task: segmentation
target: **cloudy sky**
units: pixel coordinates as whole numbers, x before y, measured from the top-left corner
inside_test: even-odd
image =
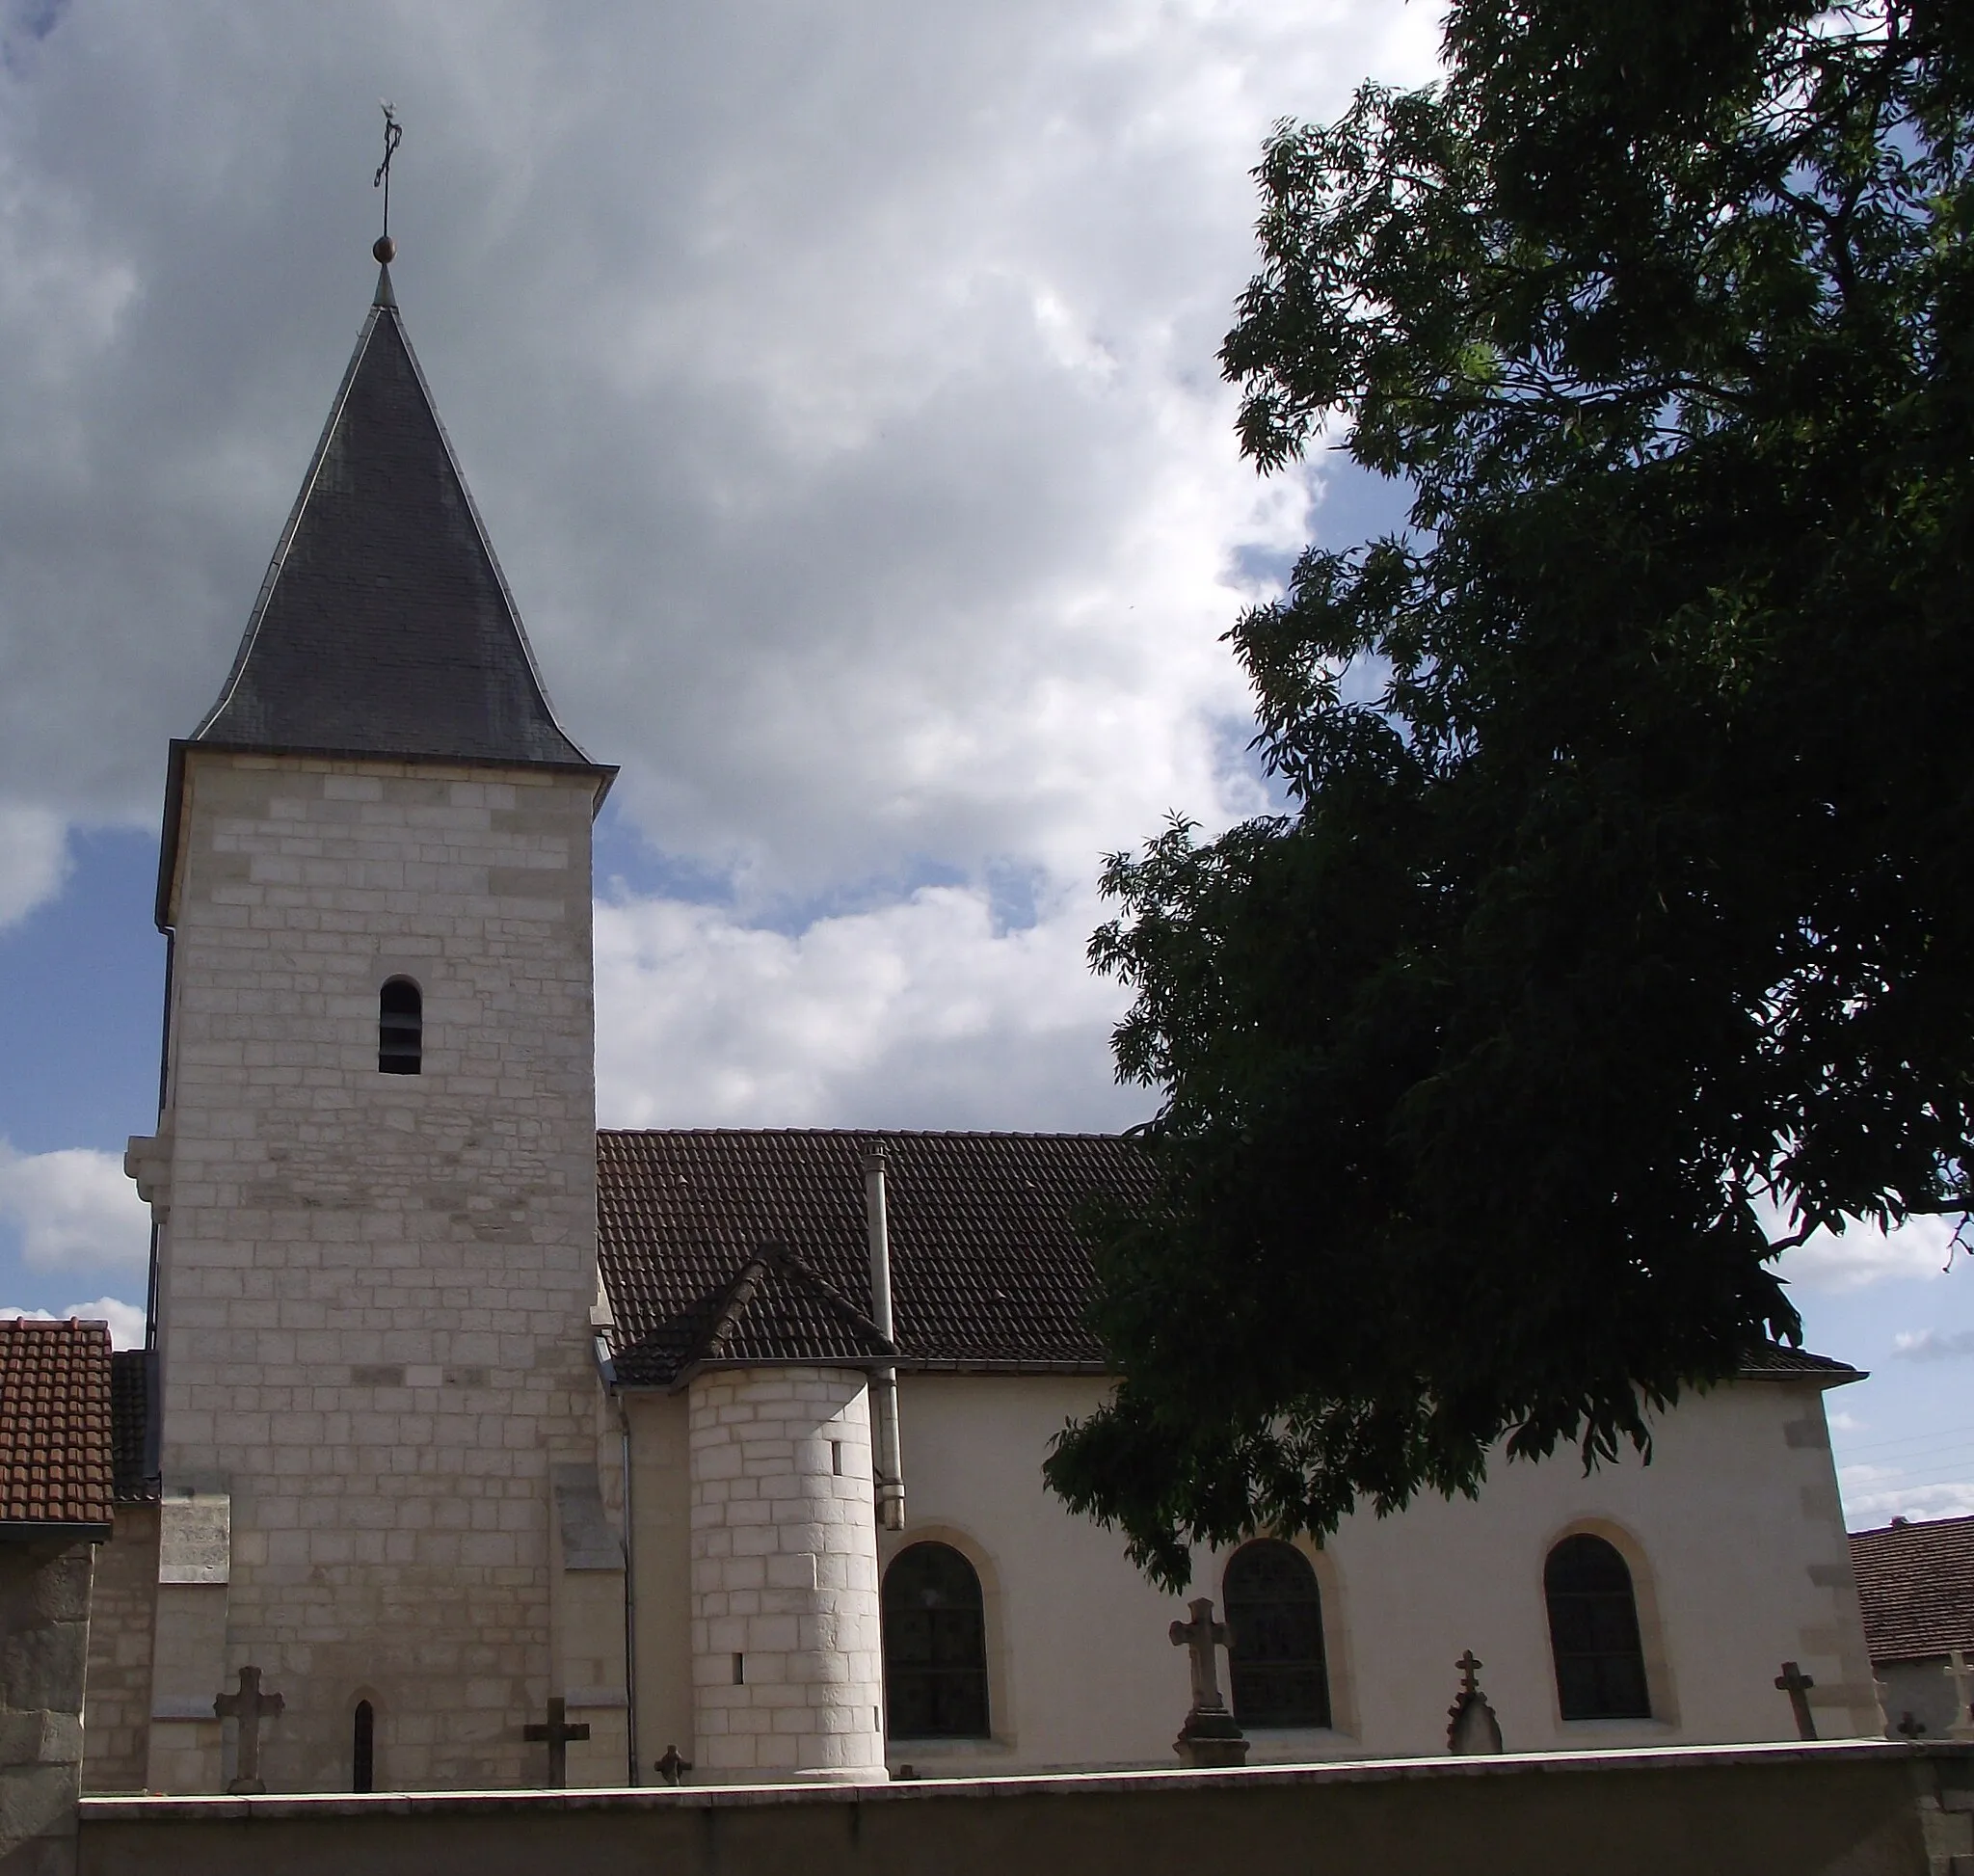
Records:
[[[1175,808],[1214,828],[1265,805],[1242,688],[1219,635],[1309,537],[1346,544],[1391,515],[1389,496],[1326,465],[1263,483],[1238,461],[1213,355],[1251,264],[1252,164],[1271,121],[1335,114],[1359,78],[1428,79],[1436,14],[1394,0],[885,0],[555,5],[544,0],[144,5],[142,0],[0,0],[0,1303],[107,1314],[128,1334],[143,1298],[144,1218],[119,1169],[123,1138],[153,1121],[162,952],[148,911],[165,750],[215,695],[368,302],[380,96],[407,124],[392,204],[404,313],[569,728],[624,774],[600,831],[600,1105],[606,1123],[1117,1128],[1148,1113],[1148,1096],[1113,1085],[1105,1040],[1122,1004],[1082,966],[1101,855],[1149,836]],[[1854,1518],[1974,1508],[1974,1410],[1955,1407],[1974,1361],[1974,1307],[1931,1225],[1810,1248],[1795,1261],[1816,1343],[1879,1372],[1839,1399]]]

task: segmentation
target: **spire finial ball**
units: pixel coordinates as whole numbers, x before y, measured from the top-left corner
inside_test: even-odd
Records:
[[[397,250],[396,243],[388,235],[380,237],[373,245],[373,255],[380,264],[387,264],[396,257]]]

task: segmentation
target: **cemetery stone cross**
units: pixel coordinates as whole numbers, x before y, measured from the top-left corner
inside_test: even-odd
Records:
[[[238,1723],[237,1775],[227,1783],[229,1794],[264,1794],[266,1786],[258,1775],[258,1727],[262,1716],[275,1717],[284,1710],[284,1699],[280,1693],[263,1693],[260,1687],[261,1670],[250,1664],[239,1669],[237,1692],[215,1697],[214,1713],[219,1719],[235,1718]]]
[[[523,1737],[530,1742],[546,1742],[548,1749],[548,1787],[563,1788],[567,1782],[567,1744],[571,1741],[587,1741],[592,1731],[587,1722],[566,1724],[566,1704],[564,1697],[556,1696],[548,1700],[547,1724],[531,1723],[524,1727]]]
[[[1225,1711],[1224,1703],[1217,1685],[1216,1648],[1230,1643],[1230,1632],[1226,1625],[1214,1620],[1212,1599],[1201,1597],[1187,1604],[1192,1619],[1189,1622],[1172,1621],[1169,1630],[1171,1644],[1188,1648],[1192,1707],[1194,1713]]]
[[[1815,1685],[1813,1678],[1802,1674],[1795,1660],[1782,1663],[1782,1673],[1774,1682],[1777,1690],[1786,1692],[1789,1696],[1801,1739],[1813,1742],[1818,1737],[1806,1692]]]

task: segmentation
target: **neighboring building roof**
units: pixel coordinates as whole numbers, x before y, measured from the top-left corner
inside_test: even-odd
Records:
[[[1974,1515],[1920,1522],[1898,1521],[1885,1528],[1851,1533],[1850,1541],[1870,1657],[1875,1662],[1918,1659],[1943,1655],[1953,1648],[1974,1649]]]
[[[556,721],[535,668],[523,630],[400,321],[386,271],[223,693],[191,741],[233,748],[529,764],[592,765]]]
[[[18,1539],[56,1534],[108,1538],[112,1517],[111,1351],[107,1327],[101,1323],[0,1319],[0,1537]]]
[[[111,1358],[111,1401],[114,1501],[119,1505],[155,1503],[161,1499],[161,1480],[155,1469],[150,1438],[151,1385],[154,1363],[153,1353],[143,1350],[115,1351]]]
[[[804,1131],[653,1131],[600,1134],[600,1257],[616,1327],[608,1333],[617,1378],[627,1385],[665,1385],[704,1364],[803,1360],[868,1365],[883,1355],[871,1326],[863,1154],[885,1145],[894,1332],[899,1367],[1101,1371],[1104,1355],[1082,1316],[1094,1273],[1072,1220],[1091,1197],[1143,1200],[1154,1192],[1151,1163],[1131,1141],[1114,1137]],[[723,1322],[749,1260],[764,1246],[776,1247],[733,1320]]]

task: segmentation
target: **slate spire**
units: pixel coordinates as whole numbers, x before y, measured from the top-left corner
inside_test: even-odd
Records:
[[[519,618],[405,333],[385,263],[369,313],[222,694],[191,738],[193,745],[487,763],[596,766],[554,719]]]

